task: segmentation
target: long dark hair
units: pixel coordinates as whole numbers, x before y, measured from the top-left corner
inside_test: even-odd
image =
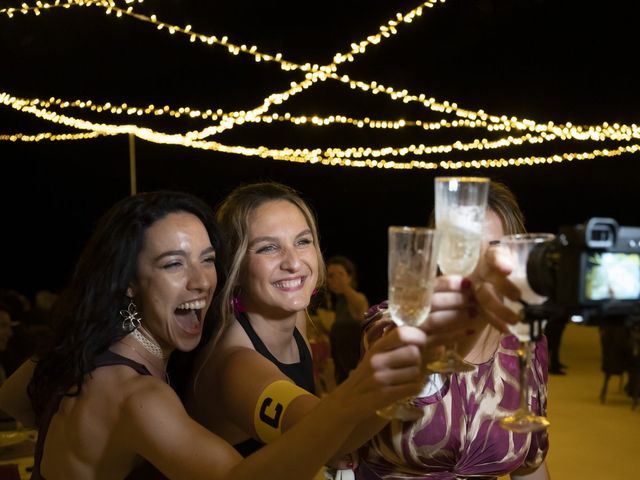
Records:
[[[45,409],[51,399],[61,395],[74,396],[80,394],[85,377],[95,368],[95,358],[127,334],[122,328],[122,319],[119,314],[120,310],[126,309],[129,300],[126,294],[127,287],[136,277],[137,259],[143,246],[144,234],[151,225],[171,213],[180,212],[191,213],[201,220],[217,253],[217,259],[221,258],[219,237],[211,209],[201,200],[191,195],[179,192],[160,191],[140,194],[122,199],[113,206],[99,221],[80,257],[67,287],[60,297],[52,315],[53,338],[50,347],[40,354],[28,389],[38,424]],[[208,320],[205,324],[205,328],[213,322]]]

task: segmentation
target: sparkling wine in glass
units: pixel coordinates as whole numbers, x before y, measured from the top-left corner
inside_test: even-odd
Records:
[[[388,286],[389,290],[388,309],[391,319],[398,325],[418,326],[426,320],[430,311],[431,303],[437,271],[437,258],[440,236],[436,230],[420,227],[409,227],[391,226],[388,231],[389,242],[388,251]],[[422,410],[413,404],[413,398],[402,400],[376,412],[381,416],[388,419],[399,419],[405,421],[416,420],[422,416]]]
[[[441,244],[438,259],[438,264],[442,273],[446,275],[455,275],[468,276],[474,271],[478,262],[481,249],[483,228],[490,182],[489,178],[481,177],[435,177],[435,211],[436,229],[442,233]],[[427,365],[431,371],[442,373],[465,372],[474,370],[474,365],[464,361],[456,351],[455,344],[448,347],[442,356],[437,360]]]
[[[529,387],[528,378],[531,362],[531,349],[532,343],[529,323],[524,320],[515,325],[509,325],[510,331],[518,338],[519,346],[517,351],[519,368],[519,407],[513,414],[500,418],[500,425],[507,430],[522,433],[539,431],[547,428],[550,423],[545,417],[536,415],[528,406]],[[500,245],[510,252],[514,267],[508,278],[521,290],[521,300],[532,305],[541,305],[547,298],[534,293],[527,280],[527,263],[530,252],[538,243],[554,240],[554,235],[549,233],[530,233],[505,236],[500,241]],[[524,307],[522,303],[505,299],[503,303],[517,313],[521,313]]]

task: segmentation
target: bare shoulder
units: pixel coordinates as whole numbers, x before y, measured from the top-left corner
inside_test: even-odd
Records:
[[[232,418],[252,417],[254,409],[260,395],[268,385],[280,380],[292,382],[277,366],[254,350],[239,347],[228,351],[221,365],[219,384],[221,388],[222,395],[223,411]]]
[[[130,420],[134,419],[139,415],[145,419],[152,418],[154,413],[170,413],[179,413],[184,412],[184,408],[176,392],[166,383],[156,378],[149,376],[139,376],[139,378],[125,385],[120,394],[121,398],[120,404],[123,411]]]
[[[223,334],[218,345],[220,349],[224,350],[228,348],[241,347],[245,347],[253,350],[253,345],[246,332],[237,320],[231,324]]]
[[[123,385],[118,400],[118,415],[117,436],[125,442],[131,441],[132,448],[143,443],[148,444],[154,442],[157,436],[172,431],[171,424],[181,424],[188,421],[188,415],[180,399],[176,393],[169,385],[158,379],[150,376],[139,376],[138,378]]]
[[[90,373],[85,383],[87,389],[93,389],[102,390],[104,394],[125,397],[138,390],[155,386],[159,387],[163,386],[170,390],[172,389],[163,381],[150,375],[142,375],[127,365],[110,365],[105,367],[101,367],[96,369]]]
[[[99,368],[95,370],[88,376],[83,385],[81,397],[68,397],[74,401],[65,400],[61,406],[64,411],[72,416],[84,417],[83,412],[95,417],[103,417],[103,421],[117,423],[121,416],[122,411],[133,403],[138,402],[142,404],[150,398],[166,398],[175,399],[181,405],[180,401],[171,387],[161,380],[149,375],[141,375],[129,367],[122,365],[114,365],[107,367]]]
[[[221,386],[229,387],[238,383],[244,384],[251,382],[258,388],[266,382],[273,381],[281,377],[285,377],[283,373],[269,360],[252,348],[249,348],[237,346],[228,348],[219,356],[219,374]]]
[[[226,471],[240,460],[233,448],[219,436],[213,435],[190,417],[176,393],[171,387],[157,379],[146,376],[130,388],[122,399],[117,433],[114,437],[119,438],[126,447],[152,463],[168,478],[220,478],[220,471]],[[201,454],[208,451],[207,455]]]
[[[215,391],[219,390],[220,372],[224,371],[229,356],[238,349],[244,349],[253,350],[253,346],[246,333],[238,323],[236,322],[229,326],[217,341],[209,343],[198,355],[191,381],[194,392],[197,390],[211,390]]]

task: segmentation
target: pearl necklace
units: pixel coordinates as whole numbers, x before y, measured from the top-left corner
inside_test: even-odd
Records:
[[[142,346],[146,350],[152,355],[157,358],[162,359],[167,358],[167,355],[165,355],[160,346],[159,343],[152,338],[148,338],[144,335],[137,329],[136,329],[131,332],[131,334]]]

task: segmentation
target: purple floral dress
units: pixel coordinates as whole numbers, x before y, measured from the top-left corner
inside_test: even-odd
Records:
[[[418,399],[416,403],[423,406],[424,418],[414,422],[392,421],[361,450],[360,465],[356,473],[357,480],[402,479],[428,479],[447,480],[472,478],[481,479],[494,479],[523,467],[535,468],[543,462],[548,449],[547,431],[530,434],[513,433],[503,429],[497,419],[510,414],[518,408],[519,398],[518,380],[519,370],[516,353],[518,346],[517,337],[509,335],[504,337],[493,357],[488,361],[478,365],[475,371],[447,376],[440,389],[429,395]],[[533,347],[529,384],[529,406],[538,416],[546,413],[547,392],[547,351],[546,338]]]

